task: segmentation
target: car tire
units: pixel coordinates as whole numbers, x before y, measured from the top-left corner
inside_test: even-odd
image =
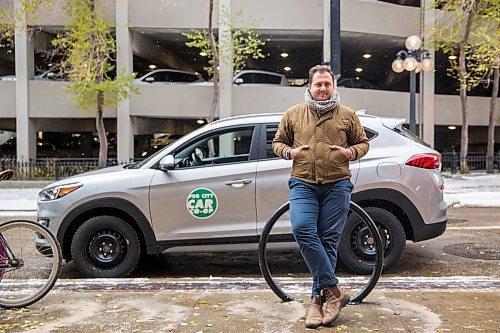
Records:
[[[341,241],[339,245],[339,260],[351,271],[357,274],[371,274],[374,266],[375,250],[374,244],[369,241],[370,234],[366,226],[362,223],[360,218],[354,214],[350,214],[347,219]],[[368,213],[379,229],[384,243],[384,270],[390,269],[399,261],[406,243],[406,238],[403,226],[397,218],[390,212],[384,209],[376,207],[366,207],[362,208]]]
[[[98,216],[85,221],[77,230],[73,238],[71,246],[71,252],[75,265],[80,272],[88,277],[100,278],[117,277],[123,277],[129,275],[136,267],[139,261],[141,254],[141,248],[139,239],[137,234],[131,226],[122,219],[112,216]]]

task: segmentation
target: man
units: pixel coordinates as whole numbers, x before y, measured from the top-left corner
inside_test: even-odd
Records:
[[[276,155],[293,160],[291,177],[289,181],[290,195],[290,211],[292,230],[303,257],[312,275],[313,283],[310,306],[306,320],[306,327],[311,328],[330,325],[339,317],[341,309],[351,300],[345,290],[337,286],[338,280],[335,275],[338,247],[348,212],[353,185],[350,180],[349,161],[360,159],[367,153],[369,147],[366,135],[355,112],[347,107],[339,104],[339,96],[336,89],[334,76],[329,66],[318,65],[311,68],[309,72],[309,83],[305,95],[305,101],[292,107],[284,114],[273,142],[273,150]]]

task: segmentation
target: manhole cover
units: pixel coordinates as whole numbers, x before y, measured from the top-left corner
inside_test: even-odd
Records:
[[[483,243],[460,243],[458,244],[453,244],[446,246],[443,250],[448,253],[454,255],[468,258],[488,260],[500,260],[500,246],[495,244]]]

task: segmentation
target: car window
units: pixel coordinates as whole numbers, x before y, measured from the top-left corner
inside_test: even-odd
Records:
[[[378,133],[375,131],[368,128],[364,127],[365,133],[368,139],[368,141],[370,141],[377,136],[378,136]]]
[[[196,75],[187,73],[171,72],[169,75],[168,81],[171,82],[193,82],[197,81],[198,77]]]
[[[266,125],[266,158],[274,158],[278,157],[274,154],[272,147],[272,141],[276,133],[278,128],[278,124],[268,124],[270,125]]]
[[[167,73],[165,72],[156,72],[152,74],[143,79],[143,81],[144,81],[149,78],[153,78],[154,80],[154,82],[166,82],[167,80]]]
[[[242,74],[239,78],[243,79],[243,83],[252,83],[271,84],[280,84],[281,82],[281,78],[280,76],[264,74],[262,73],[245,73],[247,74]]]
[[[222,132],[203,138],[192,143],[188,146],[175,153],[175,161],[177,169],[182,168],[214,165],[232,163],[244,162],[249,160],[252,139],[254,128],[242,128]]]
[[[266,139],[266,159],[275,158],[277,158],[272,149],[272,141],[278,128],[278,124],[270,124],[266,125],[266,133],[265,131]],[[367,137],[369,141],[371,140],[379,134],[375,131],[368,128],[364,127],[365,132]]]

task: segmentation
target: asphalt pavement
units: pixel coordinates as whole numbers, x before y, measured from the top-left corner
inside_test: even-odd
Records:
[[[52,291],[38,303],[23,309],[0,310],[0,332],[235,332],[307,332],[304,323],[310,283],[307,272],[301,263],[299,253],[284,253],[276,258],[275,272],[281,286],[295,297],[304,301],[284,303],[272,293],[259,274],[255,251],[238,253],[170,254],[147,259],[129,279],[81,279],[71,262],[65,266],[61,277]],[[348,305],[333,327],[317,329],[323,332],[500,332],[500,266],[498,246],[500,237],[500,210],[496,208],[450,208],[448,212],[449,222],[446,232],[436,239],[417,243],[408,242],[402,259],[392,271],[385,272],[377,286],[361,305]],[[367,277],[356,277],[340,271],[341,284],[353,295]]]

